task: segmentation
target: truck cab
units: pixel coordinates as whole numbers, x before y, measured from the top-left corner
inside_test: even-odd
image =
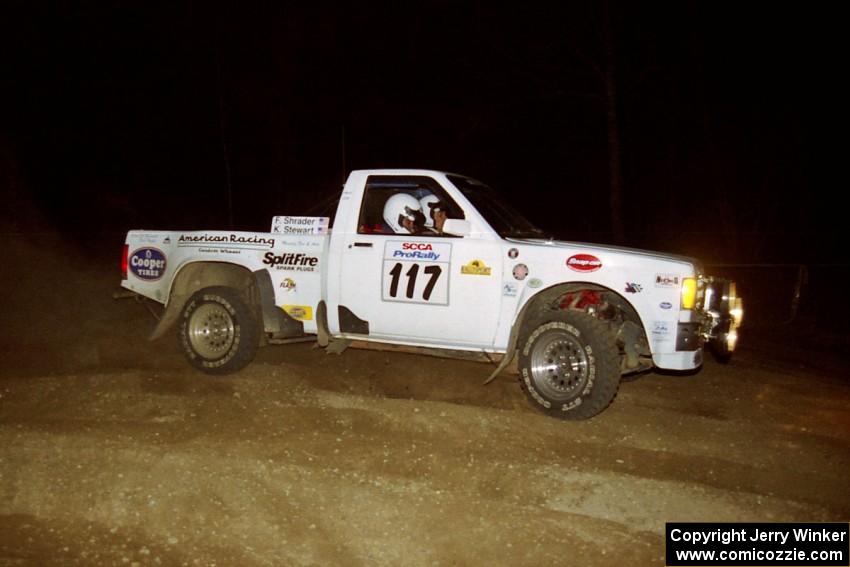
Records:
[[[352,173],[342,193],[330,242],[327,303],[329,329],[332,334],[347,337],[360,337],[403,344],[494,351],[502,300],[503,242],[461,192],[451,184],[444,173],[410,170],[405,171],[359,171]],[[413,233],[393,230],[383,218],[387,203],[399,195],[408,195],[413,203],[434,195],[445,209],[457,232],[424,230]]]

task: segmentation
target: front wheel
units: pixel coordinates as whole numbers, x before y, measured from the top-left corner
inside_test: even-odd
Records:
[[[179,339],[185,356],[194,367],[206,373],[219,375],[233,373],[243,368],[253,360],[259,345],[259,327],[255,315],[236,290],[225,287],[209,287],[196,292],[188,301],[182,311],[179,329]]]
[[[557,311],[543,311],[529,322],[520,343],[519,365],[521,372],[520,383],[530,402],[543,412],[555,417],[572,420],[588,419],[604,410],[616,396],[620,381],[619,351],[616,345],[616,338],[605,323],[583,312]]]

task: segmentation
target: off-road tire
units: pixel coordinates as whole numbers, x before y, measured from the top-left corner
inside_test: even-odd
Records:
[[[726,342],[726,334],[724,333],[717,339],[710,341],[708,347],[716,361],[722,364],[728,364],[731,362],[733,355],[733,351],[730,351]]]
[[[242,369],[254,359],[259,344],[260,330],[257,318],[254,312],[246,303],[238,291],[227,287],[208,287],[193,294],[184,307],[181,313],[178,334],[181,346],[184,354],[192,366],[208,374],[219,375],[234,373]]]
[[[526,323],[519,344],[520,383],[531,404],[550,416],[568,420],[582,420],[595,416],[609,406],[616,396],[620,381],[620,358],[615,336],[607,323],[580,311],[541,310]]]

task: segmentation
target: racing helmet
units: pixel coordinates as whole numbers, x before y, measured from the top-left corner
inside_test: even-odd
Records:
[[[435,227],[434,214],[435,210],[441,210],[445,211],[445,208],[439,198],[432,194],[428,194],[420,199],[420,203],[425,219],[424,227],[431,228]]]
[[[395,233],[410,234],[417,231],[410,231],[402,225],[402,221],[406,218],[414,222],[415,226],[418,228],[424,227],[425,219],[422,213],[419,200],[411,195],[404,193],[399,193],[392,196],[386,201],[383,212],[384,221],[392,228]]]

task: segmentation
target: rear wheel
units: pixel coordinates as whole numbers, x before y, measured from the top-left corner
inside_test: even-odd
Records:
[[[227,374],[235,372],[243,368],[253,360],[259,344],[259,326],[255,315],[236,290],[225,287],[209,287],[196,292],[189,300],[182,311],[179,329],[180,342],[185,356],[194,367],[208,374]]]
[[[616,345],[616,338],[607,324],[583,312],[561,311],[543,311],[526,325],[526,331],[521,339],[519,360],[521,386],[532,404],[545,413],[564,419],[578,420],[590,418],[605,409],[616,396],[620,382],[619,351]]]

